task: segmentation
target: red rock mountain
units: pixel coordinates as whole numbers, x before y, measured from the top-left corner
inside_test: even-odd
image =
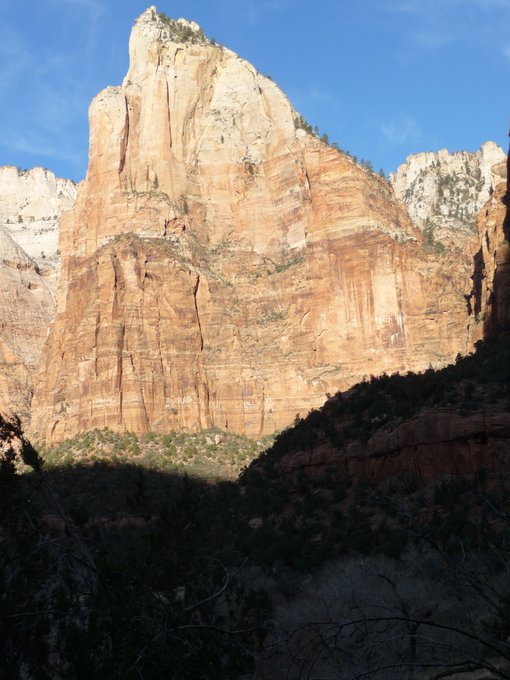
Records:
[[[136,22],[130,40],[130,67],[122,86],[106,88],[90,106],[90,164],[74,208],[61,223],[62,276],[59,286],[57,315],[44,350],[32,407],[32,436],[54,442],[88,429],[106,427],[137,432],[218,427],[257,436],[283,427],[323,402],[327,393],[347,388],[365,375],[439,366],[468,349],[480,331],[467,309],[465,295],[471,292],[472,257],[456,254],[453,268],[447,254],[425,252],[422,237],[386,182],[307,132],[306,125],[276,85],[231,51],[208,40],[196,24],[168,19],[151,7]]]

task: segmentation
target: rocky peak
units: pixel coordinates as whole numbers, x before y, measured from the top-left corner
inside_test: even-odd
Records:
[[[412,220],[425,236],[426,248],[439,250],[445,247],[458,247],[464,249],[467,243],[476,233],[476,215],[488,199],[494,188],[495,181],[492,166],[504,159],[506,153],[494,142],[489,141],[484,143],[476,153],[462,151],[451,153],[444,149],[437,152],[419,153],[408,157],[404,163],[389,178],[398,198],[406,204]]]
[[[264,163],[287,146],[291,152],[308,137],[318,150],[320,144],[295,126],[296,113],[285,96],[271,80],[257,72],[253,66],[231,51],[206,41],[177,41],[174,31],[166,28],[168,22],[150,8],[135,23],[130,40],[130,68],[121,88],[107,88],[95,98],[90,108],[90,162],[87,178],[90,184],[97,184],[97,192],[110,202],[113,185],[137,200],[128,202],[130,230],[144,236],[162,236],[166,224],[191,221],[204,239],[215,244],[231,235],[233,214],[236,222],[250,225],[242,234],[247,246],[261,252],[269,250],[265,231],[261,230],[249,199],[266,204],[273,233],[271,249],[276,257],[304,243],[304,224],[300,213],[307,210],[305,203],[297,210],[291,232],[283,228],[266,183],[257,181],[265,172]],[[115,219],[98,222],[88,213],[89,231],[79,235],[76,246],[91,252],[101,243],[126,231],[125,224]],[[141,220],[140,203],[149,201],[158,206],[159,220]],[[297,165],[293,174],[300,175],[299,192],[307,192],[306,179]],[[195,27],[191,22],[171,22],[171,26]],[[294,206],[297,197],[289,195],[284,202]],[[222,168],[228,168],[227,176],[223,175]]]
[[[175,20],[167,16],[164,12],[158,13],[155,6],[150,6],[136,21],[131,36],[131,42],[137,42],[141,34],[148,43],[156,41],[161,42],[171,41],[177,43],[210,43],[197,23],[182,18]]]

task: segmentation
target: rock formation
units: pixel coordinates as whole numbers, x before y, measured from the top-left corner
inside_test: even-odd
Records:
[[[0,167],[0,303],[1,311],[0,338],[0,411],[4,413],[16,413],[27,423],[32,392],[32,375],[38,363],[55,310],[54,296],[56,288],[59,263],[58,248],[58,219],[62,212],[74,205],[76,186],[72,181],[57,178],[47,170],[40,168],[24,171],[12,166]]]
[[[508,183],[510,179],[509,172],[510,157],[506,160],[501,161],[491,168],[494,179],[494,190],[490,199],[478,215],[478,231],[479,235],[478,246],[474,259],[473,289],[469,302],[477,323],[483,325],[486,336],[510,325],[510,226],[508,209],[510,193]]]
[[[476,219],[479,211],[489,198],[497,180],[492,173],[492,167],[506,158],[503,150],[493,142],[485,142],[476,153],[462,152],[449,153],[445,148],[436,153],[419,153],[408,157],[404,163],[390,177],[390,181],[398,198],[405,204],[414,223],[425,234],[425,247],[430,250],[440,250],[445,247],[465,249],[476,233]]]
[[[510,440],[510,414],[497,406],[489,406],[481,410],[464,416],[450,408],[428,408],[394,428],[382,428],[366,443],[354,441],[340,451],[328,443],[322,443],[311,449],[294,451],[283,457],[278,466],[279,473],[286,475],[293,472],[301,471],[314,476],[325,474],[332,470],[351,480],[368,479],[379,482],[405,475],[413,476],[421,481],[428,482],[459,475],[472,475],[480,470],[491,471],[501,470],[507,460],[508,448]]]
[[[5,413],[15,413],[27,422],[32,387],[31,376],[39,361],[41,353],[55,309],[54,299],[45,277],[41,273],[35,262],[18,246],[7,232],[0,227],[0,365],[0,412]]]
[[[6,229],[21,247],[41,268],[49,273],[52,268],[58,270],[60,265],[58,220],[63,212],[73,207],[76,197],[76,184],[71,180],[58,178],[49,170],[39,167],[28,170],[21,170],[13,166],[0,167],[0,226]]]
[[[471,325],[472,336],[482,335],[486,341],[476,346],[476,351],[438,372],[427,371],[421,375],[393,376],[359,384],[348,392],[331,397],[320,410],[314,412],[281,435],[272,450],[262,459],[253,463],[255,469],[274,466],[280,476],[300,471],[316,478],[330,479],[333,472],[349,480],[366,479],[379,482],[404,476],[427,482],[454,476],[507,470],[510,438],[510,415],[508,407],[510,316],[510,266],[509,157],[491,167],[493,189],[490,198],[477,217],[478,247],[474,249],[473,289],[467,299],[470,317],[475,317],[475,324]]]
[[[62,275],[58,297],[58,313],[43,354],[33,402],[32,436],[54,442],[80,431],[106,426],[119,431],[190,429],[216,426],[256,436],[279,429],[324,401],[326,393],[349,387],[365,375],[442,365],[468,348],[471,341],[465,296],[470,293],[471,258],[459,256],[457,271],[452,273],[437,254],[424,252],[422,235],[395,199],[388,183],[302,129],[304,123],[275,84],[234,53],[208,40],[196,24],[169,19],[151,7],[135,22],[130,41],[130,69],[121,87],[109,87],[95,98],[90,108],[90,161],[86,179],[79,189],[76,206],[61,222]]]

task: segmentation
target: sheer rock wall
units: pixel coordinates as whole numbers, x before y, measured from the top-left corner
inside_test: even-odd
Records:
[[[470,291],[470,257],[460,258],[454,272],[438,254],[424,252],[422,238],[386,182],[303,130],[298,116],[278,87],[231,51],[209,41],[195,24],[170,21],[149,8],[136,22],[130,40],[130,67],[122,86],[106,88],[90,106],[90,161],[86,179],[79,189],[76,207],[63,217],[61,231],[62,273],[58,296],[58,313],[43,354],[33,402],[31,436],[55,442],[80,431],[101,427],[139,432],[222,427],[256,437],[283,427],[323,402],[327,393],[347,388],[365,375],[442,365],[470,347],[470,324],[465,297]]]

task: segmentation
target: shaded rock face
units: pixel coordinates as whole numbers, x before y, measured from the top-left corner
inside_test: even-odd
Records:
[[[390,176],[390,181],[398,198],[406,205],[412,220],[419,229],[424,232],[426,241],[425,246],[431,250],[439,250],[444,246],[465,249],[476,233],[476,221],[478,212],[488,200],[498,180],[491,168],[505,159],[504,151],[493,142],[485,142],[478,152],[472,153],[463,151],[451,153],[444,149],[436,153],[420,153],[408,157],[395,173]]]
[[[5,414],[16,413],[26,423],[32,391],[32,375],[39,361],[48,330],[55,311],[54,297],[47,282],[34,261],[16,244],[7,231],[0,227],[0,393],[0,411]]]
[[[385,181],[299,128],[298,116],[277,86],[232,52],[208,41],[195,24],[170,21],[151,8],[136,21],[130,40],[130,69],[121,87],[105,89],[90,106],[90,164],[85,182],[80,186],[76,206],[61,222],[62,275],[58,297],[58,312],[44,352],[33,401],[31,435],[54,442],[95,426],[140,432],[217,426],[256,436],[279,429],[324,400],[326,393],[349,387],[365,375],[442,365],[469,347],[470,336],[465,297],[471,290],[468,257],[453,274],[438,255],[424,252],[421,232],[412,224]]]
[[[488,335],[510,326],[510,253],[509,176],[508,168],[510,161],[510,155],[507,160],[501,161],[492,168],[494,179],[494,190],[490,199],[478,215],[478,224],[479,242],[474,258],[473,288],[470,301],[477,323],[483,326],[485,335]]]
[[[298,451],[284,457],[276,468],[283,475],[299,471],[315,476],[332,469],[349,479],[368,479],[377,483],[406,475],[427,483],[451,476],[473,475],[481,470],[490,471],[500,471],[507,460],[510,437],[510,414],[495,406],[490,406],[482,411],[463,416],[451,409],[444,408],[426,409],[394,429],[380,429],[367,443],[353,442],[343,450],[339,451],[325,444],[308,451]]]

